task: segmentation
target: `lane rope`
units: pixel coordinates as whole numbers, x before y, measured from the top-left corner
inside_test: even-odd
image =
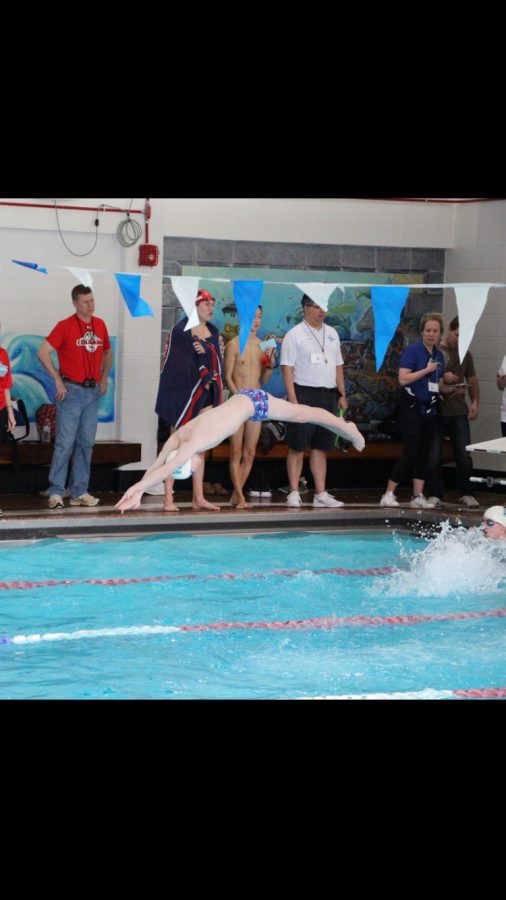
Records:
[[[400,570],[396,567],[382,567],[359,569],[352,569],[336,567],[317,569],[276,569],[269,572],[247,573],[183,574],[175,575],[171,574],[142,577],[118,578],[71,579],[36,581],[20,581],[0,582],[0,590],[22,590],[26,589],[78,585],[103,585],[114,586],[184,580],[193,581],[232,580],[263,579],[273,576],[280,577],[293,577],[299,575],[312,575],[333,574],[347,576],[379,576],[392,574]]]
[[[194,632],[219,631],[239,629],[286,630],[323,629],[328,630],[341,627],[396,625],[412,625],[433,622],[460,621],[496,617],[506,617],[506,607],[482,611],[473,611],[465,613],[450,613],[402,616],[356,616],[340,617],[328,616],[297,620],[278,621],[226,622],[227,621],[191,625],[171,626],[150,626],[146,625],[100,629],[83,629],[72,632],[51,632],[39,634],[17,635],[11,638],[5,635],[0,637],[0,644],[25,644],[43,641],[74,640],[85,638],[136,635],[165,634],[180,632]]]
[[[420,691],[365,694],[325,695],[314,697],[304,697],[298,699],[309,700],[408,700],[412,699],[421,700],[453,699],[456,697],[460,699],[500,699],[506,697],[506,687],[500,688],[473,689],[467,690],[438,690],[427,688]]]

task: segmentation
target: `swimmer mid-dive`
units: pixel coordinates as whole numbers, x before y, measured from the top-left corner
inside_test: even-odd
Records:
[[[185,478],[200,465],[203,459],[202,452],[218,445],[226,438],[235,433],[242,424],[250,418],[254,421],[274,420],[319,425],[349,440],[358,451],[362,451],[365,444],[364,438],[355,425],[335,416],[322,408],[296,404],[274,397],[260,389],[246,389],[240,391],[223,404],[204,412],[174,432],[166,442],[154,463],[146,472],[143,478],[127,490],[115,507],[121,511],[138,508],[144,491],[169,476],[175,477]]]

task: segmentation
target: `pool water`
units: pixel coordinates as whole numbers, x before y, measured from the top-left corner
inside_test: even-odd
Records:
[[[435,540],[388,533],[303,533],[220,536],[157,535],[133,540],[48,540],[25,546],[0,548],[0,699],[48,699],[235,699],[387,696],[418,697],[500,696],[506,681],[506,551],[496,543],[449,525]]]

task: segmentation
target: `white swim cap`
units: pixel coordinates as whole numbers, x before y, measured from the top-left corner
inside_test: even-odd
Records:
[[[502,526],[506,527],[506,507],[496,505],[491,507],[486,510],[483,516],[483,520],[489,519]]]
[[[192,459],[188,460],[181,466],[173,472],[171,473],[171,477],[177,480],[182,480],[186,479],[192,475],[193,471],[191,465],[191,460]],[[166,462],[167,464],[175,457],[178,452],[177,450],[173,450],[167,455]]]

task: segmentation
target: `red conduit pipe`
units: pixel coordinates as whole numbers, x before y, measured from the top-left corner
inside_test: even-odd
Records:
[[[458,199],[428,198],[380,198],[360,197],[358,198],[342,198],[345,199],[357,199],[372,202],[376,201],[387,202],[408,202],[423,203],[427,204],[431,203],[446,204],[460,204],[471,203],[494,202],[506,200],[506,198],[478,198]]]
[[[134,209],[132,210],[122,209],[100,205],[92,207],[82,206],[61,205],[57,204],[26,203],[7,201],[0,201],[0,206],[10,206],[32,208],[39,208],[71,210],[102,212],[106,212],[123,213],[127,214],[132,213],[138,213],[143,214],[146,210]]]

